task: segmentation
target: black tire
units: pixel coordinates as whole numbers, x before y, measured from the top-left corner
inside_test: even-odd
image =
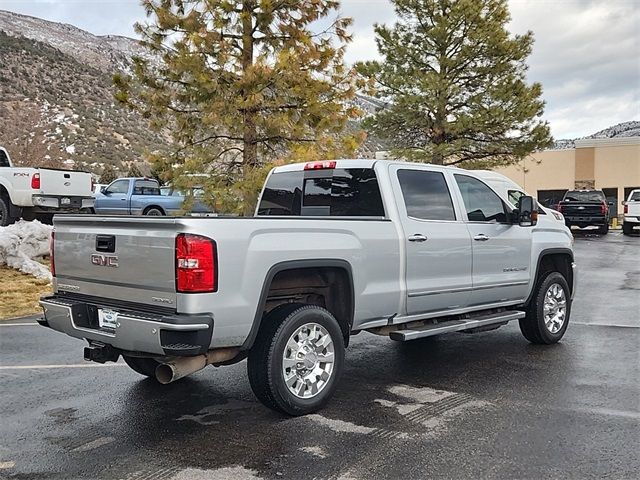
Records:
[[[0,227],[7,226],[13,224],[16,220],[16,218],[10,216],[11,206],[10,200],[6,196],[2,195],[0,198]]]
[[[565,223],[566,227],[570,229],[571,231],[571,226],[572,226],[571,222],[567,221],[565,221]]]
[[[552,344],[558,342],[564,335],[568,326],[571,309],[571,305],[570,290],[567,282],[563,275],[558,272],[552,271],[550,272],[543,272],[535,287],[534,295],[527,310],[527,316],[519,321],[520,330],[526,339],[532,343],[537,344]],[[559,285],[563,289],[566,305],[566,311],[563,324],[557,332],[552,333],[547,327],[545,323],[544,312],[544,300],[548,290],[555,284]]]
[[[608,234],[609,230],[609,224],[607,223],[605,224],[600,226],[597,233],[605,235]]]
[[[125,362],[131,369],[140,374],[147,377],[156,378],[155,373],[156,367],[161,364],[152,358],[134,357],[122,355],[122,357]]]
[[[144,212],[143,214],[147,216],[162,216],[166,215],[164,213],[160,208],[156,207],[148,207]]]
[[[633,231],[633,227],[631,224],[627,223],[623,223],[622,227],[623,235],[631,235]]]
[[[304,415],[320,410],[332,397],[343,368],[345,349],[342,330],[333,315],[325,309],[314,305],[289,304],[278,307],[268,314],[263,320],[261,329],[252,348],[249,353],[247,365],[249,382],[255,395],[265,406],[279,412],[294,416]],[[328,333],[333,343],[334,353],[333,368],[328,379],[319,392],[310,398],[301,398],[293,394],[286,385],[282,365],[288,340],[298,329],[308,323],[315,323],[323,327]]]

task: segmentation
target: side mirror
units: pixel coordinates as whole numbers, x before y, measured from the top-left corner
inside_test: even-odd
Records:
[[[517,217],[519,225],[525,227],[531,227],[537,225],[538,213],[537,203],[533,197],[529,196],[521,196],[518,202]]]

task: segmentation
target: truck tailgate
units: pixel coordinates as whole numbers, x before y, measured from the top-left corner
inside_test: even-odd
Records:
[[[88,215],[84,216],[56,216],[54,220],[55,242],[55,285],[57,291],[99,297],[103,299],[125,299],[130,302],[140,303],[161,307],[176,307],[175,280],[175,248],[176,226],[174,219],[165,217],[103,217]]]
[[[61,196],[82,196],[87,197],[92,196],[92,186],[91,175],[88,173],[64,170],[46,169],[42,168],[38,170],[40,177],[40,189],[43,194]]]

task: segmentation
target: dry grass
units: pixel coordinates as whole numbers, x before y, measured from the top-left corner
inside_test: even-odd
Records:
[[[40,280],[3,265],[0,265],[0,320],[5,320],[10,318],[28,315],[41,312],[41,310],[38,303],[40,296],[51,291],[51,285],[46,281]]]

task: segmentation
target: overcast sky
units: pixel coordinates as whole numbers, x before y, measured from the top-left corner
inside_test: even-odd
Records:
[[[535,44],[529,62],[529,80],[542,82],[546,104],[545,117],[550,123],[555,138],[570,138],[584,136],[623,121],[640,119],[640,0],[509,0],[512,17],[510,28],[514,33],[534,32]],[[69,23],[98,35],[111,34],[133,36],[133,23],[144,19],[144,13],[137,0],[0,0],[0,8],[59,22]],[[376,58],[377,54],[373,36],[373,23],[393,23],[394,13],[390,0],[342,0],[342,13],[354,19],[354,40],[347,53],[347,61]]]

